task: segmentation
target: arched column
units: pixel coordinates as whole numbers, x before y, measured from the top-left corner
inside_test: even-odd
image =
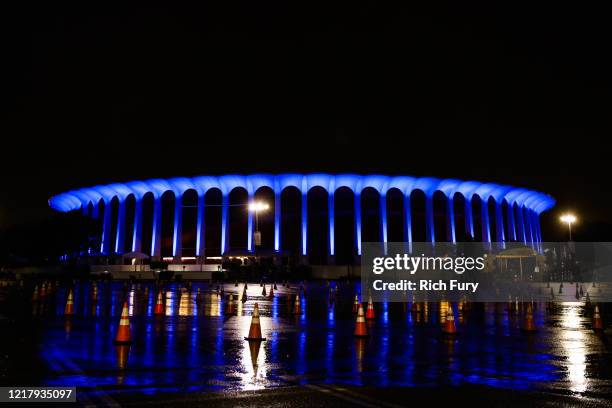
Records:
[[[197,207],[196,242],[196,256],[200,257],[205,255],[205,192],[199,192],[198,195]]]
[[[536,212],[534,212],[534,216],[536,227],[538,242],[540,245],[542,242],[542,235],[540,221],[540,214]]]
[[[433,199],[433,193],[426,193],[425,211],[426,221],[426,238],[427,242],[431,243],[435,242],[434,218]]]
[[[454,208],[454,195],[450,194],[447,198],[446,203],[447,223],[446,228],[447,226],[447,238],[448,242],[456,243],[455,219]]]
[[[355,192],[354,198],[355,228],[355,243],[357,255],[361,256],[362,247],[361,243],[362,243],[361,239],[362,235],[361,232],[362,226],[361,221],[362,223],[361,216],[361,196],[360,192]]]
[[[472,197],[467,195],[464,197],[465,223],[465,227],[466,233],[468,233],[472,239],[475,238],[474,224],[473,220]]]
[[[503,220],[502,203],[496,199],[495,202],[495,214],[496,236],[496,240],[499,244],[501,248],[505,248],[505,236]]]
[[[387,254],[388,230],[387,225],[387,213],[386,192],[384,191],[379,193],[380,199],[380,229],[381,229],[380,233],[381,241],[382,241],[385,255]]]
[[[527,240],[526,239],[525,226],[523,214],[523,210],[521,205],[517,205],[517,221],[518,231],[519,237],[518,235],[518,240],[521,241],[526,244]]]
[[[222,195],[222,211],[221,234],[221,255],[224,255],[229,249],[229,219],[228,215],[229,211],[229,194],[224,192]]]
[[[99,202],[96,203],[92,202],[93,207],[92,210],[92,218],[97,220],[99,217]]]
[[[106,255],[110,253],[111,249],[111,223],[112,217],[111,204],[111,200],[105,200],[104,205],[103,226],[101,244],[101,253]]]
[[[305,256],[307,255],[307,236],[308,228],[307,224],[308,218],[307,201],[307,191],[301,191],[302,196],[301,209],[301,247],[302,255]]]
[[[481,219],[482,237],[482,241],[487,249],[491,249],[491,238],[489,218],[488,203],[488,199],[484,198],[485,199],[481,199]]]
[[[516,231],[514,212],[514,208],[513,204],[508,203],[507,210],[508,229],[509,235],[508,239],[512,241],[516,241],[517,238]]]
[[[114,251],[116,254],[120,254],[124,252],[125,244],[126,217],[126,198],[119,198],[119,202],[117,224],[117,229],[115,243],[115,247]]]
[[[411,207],[411,203],[410,198],[411,192],[409,192],[404,194],[403,202],[404,210],[404,219],[405,223],[404,228],[404,241],[408,243],[408,250],[411,254],[412,250],[412,228]]]
[[[133,252],[142,252],[142,216],[143,208],[142,198],[136,197],[135,206],[134,221],[132,239],[132,243],[131,247]]]
[[[537,246],[538,251],[541,252],[542,250],[542,239],[540,222],[540,218],[539,214],[535,211],[533,213],[534,232],[535,231]]]
[[[154,198],[153,213],[152,233],[151,244],[151,256],[158,258],[161,256],[161,226],[162,222],[161,215],[161,211],[162,207],[161,202],[161,194]]]
[[[274,191],[275,198],[274,213],[274,251],[279,252],[281,248],[281,232],[280,234],[281,228],[281,193],[278,191]]]
[[[252,192],[249,192],[247,199],[247,251],[253,252],[254,246],[254,223],[253,219],[254,215],[253,214],[254,212],[249,209],[249,205],[254,202],[254,196]]]
[[[525,216],[524,214],[525,227],[526,243],[530,244],[533,248],[534,241],[533,236],[533,228],[532,223],[531,210],[527,208],[525,208]]]
[[[182,207],[183,195],[177,195],[175,201],[175,207],[173,237],[173,257],[181,257],[182,253],[182,214],[183,210]]]
[[[525,208],[525,234],[527,238],[527,243],[530,244],[533,248],[535,240],[533,234],[533,219],[531,215],[531,211],[529,208]]]
[[[330,256],[332,260],[335,255],[335,231],[334,233],[335,226],[334,221],[335,223],[334,212],[334,191],[330,191],[328,194],[328,227],[329,241],[328,239],[329,246],[328,251]],[[333,263],[332,261],[328,263]]]

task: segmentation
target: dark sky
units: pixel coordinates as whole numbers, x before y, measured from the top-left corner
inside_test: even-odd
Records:
[[[241,1],[198,2],[198,6],[147,3],[113,5],[102,2],[22,2],[2,4],[3,57],[2,162],[1,166],[0,229],[32,223],[50,216],[46,201],[50,195],[69,188],[142,178],[234,172],[370,172],[463,178],[512,184],[548,192],[558,200],[558,206],[545,221],[554,239],[559,210],[574,209],[584,225],[599,223],[612,239],[604,224],[612,224],[609,147],[611,100],[608,15],[591,4],[562,5],[556,2],[389,2],[355,1],[345,4],[333,2]]]

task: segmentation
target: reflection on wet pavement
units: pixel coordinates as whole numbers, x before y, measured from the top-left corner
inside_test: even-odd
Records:
[[[69,319],[62,317],[67,288],[59,287],[51,296],[33,303],[32,312],[43,329],[38,352],[49,368],[43,383],[54,386],[73,385],[96,392],[101,388],[107,393],[136,391],[147,394],[167,391],[224,390],[257,390],[294,384],[336,384],[374,386],[454,386],[470,384],[516,389],[548,389],[582,394],[608,392],[612,383],[609,367],[612,362],[607,347],[607,336],[590,330],[591,313],[584,303],[533,304],[536,333],[521,331],[526,305],[510,303],[484,304],[452,303],[458,335],[442,336],[440,329],[445,320],[448,303],[375,303],[376,318],[367,322],[369,337],[357,340],[353,335],[355,316],[352,312],[352,302],[358,287],[348,283],[333,284],[309,283],[302,292],[299,285],[279,285],[273,296],[263,295],[259,284],[248,284],[247,297],[243,298],[244,285],[225,284],[222,288],[199,283],[185,285],[171,284],[159,289],[150,284],[98,283],[96,301],[92,300],[92,286],[85,283],[74,286],[75,316]],[[133,342],[130,346],[116,346],[112,343],[124,299],[129,305]],[[259,305],[264,342],[248,342],[243,339],[248,334],[254,302]],[[164,295],[164,316],[152,315],[159,291]],[[296,313],[295,296],[300,293],[300,312]]]

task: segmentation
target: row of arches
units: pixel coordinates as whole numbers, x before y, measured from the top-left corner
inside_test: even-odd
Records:
[[[180,196],[169,190],[156,197],[148,191],[139,199],[132,193],[122,200],[115,196],[110,201],[100,200],[97,205],[90,203],[84,208],[84,212],[100,220],[101,236],[99,247],[102,254],[133,252],[143,252],[154,257],[186,257],[215,256],[236,252],[254,251],[253,230],[261,231],[261,250],[307,256],[312,264],[329,262],[332,256],[336,263],[350,263],[355,255],[361,255],[361,242],[444,242],[475,241],[487,243],[513,241],[532,243],[541,241],[539,214],[531,209],[503,200],[499,203],[492,197],[484,201],[476,194],[466,197],[458,192],[449,197],[439,190],[430,195],[417,188],[407,195],[395,187],[381,194],[374,188],[368,187],[356,193],[347,187],[340,187],[331,193],[319,186],[312,187],[305,195],[298,188],[289,186],[277,193],[271,188],[263,186],[250,195],[245,188],[236,187],[224,195],[220,189],[210,187],[203,196],[194,189],[188,189]],[[269,210],[258,214],[256,221],[247,206],[250,201],[263,201],[269,205]]]

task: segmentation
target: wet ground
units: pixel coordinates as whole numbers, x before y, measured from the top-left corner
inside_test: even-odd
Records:
[[[77,386],[79,400],[83,405],[180,404],[324,406],[328,405],[405,406],[407,401],[452,402],[456,398],[486,405],[540,405],[545,402],[573,405],[604,404],[612,397],[612,360],[608,332],[595,333],[591,328],[592,310],[582,302],[534,303],[535,333],[521,331],[527,305],[452,303],[458,334],[448,337],[441,332],[448,305],[436,303],[376,303],[376,319],[367,322],[369,338],[354,338],[355,316],[352,305],[357,286],[351,283],[319,283],[278,285],[271,298],[269,283],[264,297],[260,283],[248,283],[247,298],[243,298],[244,284],[211,285],[203,283],[165,285],[162,291],[164,299],[163,316],[153,316],[158,289],[152,284],[97,283],[97,301],[90,282],[73,285],[61,284],[32,300],[32,286],[1,288],[2,320],[2,385]],[[124,299],[128,301],[133,343],[127,347],[113,344]],[[264,342],[245,342],[255,302],[259,307]],[[75,316],[63,317],[68,288],[74,288]],[[606,303],[601,306],[604,321],[611,321]],[[296,314],[295,295],[300,294],[300,312]]]

